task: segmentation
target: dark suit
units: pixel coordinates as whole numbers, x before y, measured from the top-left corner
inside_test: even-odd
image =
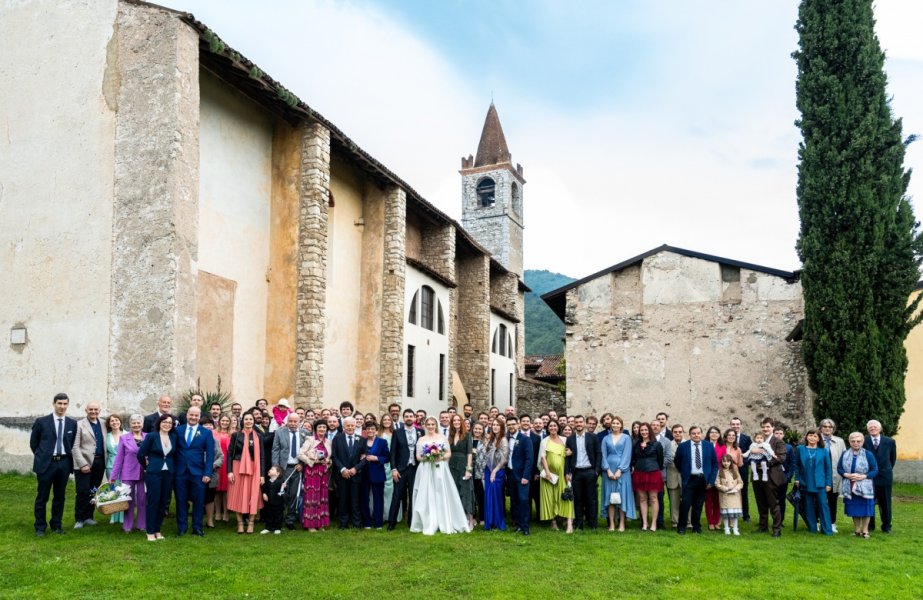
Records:
[[[690,509],[692,528],[695,533],[701,532],[701,514],[708,486],[714,485],[718,471],[718,465],[714,445],[704,440],[699,442],[699,448],[701,452],[701,474],[692,474],[695,457],[695,449],[692,440],[687,440],[678,445],[674,459],[674,464],[680,474],[682,493],[677,531],[681,534],[685,533],[686,527],[690,520]]]
[[[746,523],[750,521],[749,502],[749,477],[744,473],[742,476],[743,486],[741,493],[743,519]],[[742,454],[748,451],[752,443],[751,437],[746,434],[741,432],[738,436],[738,447]]]
[[[385,478],[390,476],[390,470],[386,474],[385,464],[390,460],[390,455],[387,441],[376,436],[370,449],[367,445],[367,440],[362,440],[362,444],[366,445],[366,456],[373,455],[377,457],[378,461],[367,461],[361,474],[360,493],[360,511],[362,527],[370,527],[381,528],[383,524],[384,508],[384,490]],[[372,505],[372,510],[369,509],[371,499]]]
[[[601,446],[598,435],[584,432],[583,436],[587,457],[590,467],[577,468],[577,437],[576,433],[567,438],[565,445],[567,449],[571,449],[571,455],[565,459],[565,473],[570,476],[574,495],[575,526],[581,529],[585,520],[590,529],[595,530],[599,517],[597,480],[600,472],[601,456]]]
[[[198,426],[190,442],[187,443],[187,431],[192,428],[188,425],[183,425],[176,429],[178,444],[176,463],[175,481],[177,505],[176,514],[179,535],[186,533],[188,526],[188,502],[192,500],[192,530],[198,534],[203,532],[205,484],[202,477],[213,477],[213,467],[215,448],[214,436],[208,429]]]
[[[361,472],[365,465],[363,458],[366,452],[365,440],[357,434],[352,435],[353,439],[350,449],[345,432],[336,434],[333,440],[331,452],[338,497],[340,528],[345,529],[351,524],[354,528],[359,528],[361,524],[361,515],[359,505],[359,492],[362,476]],[[356,474],[348,478],[344,477],[342,471],[356,468]]]
[[[388,517],[389,527],[396,525],[398,511],[403,505],[403,514],[409,523],[412,513],[412,496],[417,465],[415,457],[415,441],[414,446],[408,445],[407,431],[403,428],[394,432],[392,436],[390,450],[390,466],[392,470],[398,470],[399,478],[393,485],[392,499]],[[419,439],[420,433],[414,428],[414,441]]]
[[[534,474],[535,458],[531,436],[520,432],[515,438],[515,443],[511,452],[511,461],[512,467],[510,475],[513,485],[515,495],[511,497],[511,506],[514,502],[517,506],[516,521],[518,529],[525,533],[529,532],[530,505],[529,496],[532,479]],[[521,480],[527,480],[524,485]]]
[[[533,449],[533,473],[530,479],[530,499],[535,508],[535,518],[540,519],[540,482],[537,478],[541,468],[538,458],[540,446],[542,439],[540,435],[530,431],[529,435]]]
[[[785,481],[782,486],[777,486],[777,496],[781,517],[783,522],[786,514],[787,502],[786,498],[788,491],[789,485],[794,475],[795,469],[795,452],[792,445],[785,443],[786,453],[786,459],[783,464],[783,470],[785,474]],[[746,480],[747,476],[742,479]]]
[[[892,505],[891,501],[893,481],[893,468],[896,462],[896,444],[892,438],[880,434],[878,448],[876,449],[870,436],[866,436],[863,447],[875,457],[878,467],[878,472],[874,479],[874,487],[875,501],[879,509],[881,532],[891,532],[892,520]],[[875,529],[875,517],[873,516],[869,525],[870,530]]]
[[[50,525],[53,530],[60,530],[62,526],[66,487],[73,465],[71,453],[76,434],[76,420],[65,416],[61,424],[62,436],[61,445],[58,444],[56,417],[53,413],[39,418],[33,424],[30,439],[30,447],[34,455],[33,468],[38,480],[38,488],[34,508],[34,524],[36,532],[44,532],[47,526],[46,517],[46,507],[49,495],[53,494]]]
[[[287,527],[293,528],[297,518],[298,493],[301,485],[301,476],[293,474],[298,463],[297,454],[302,445],[310,436],[300,427],[295,433],[295,437],[294,458],[292,444],[292,431],[286,426],[276,430],[273,435],[272,451],[270,464],[279,466],[282,470],[281,478],[284,483],[283,497],[284,503],[284,521]]]
[[[770,436],[769,443],[776,457],[769,461],[768,481],[761,481],[753,480],[753,488],[757,503],[759,514],[759,531],[765,531],[768,527],[768,516],[772,514],[773,526],[773,535],[781,534],[782,522],[782,514],[779,499],[779,488],[787,487],[786,476],[783,466],[786,462],[788,455],[786,444],[774,436]]]
[[[161,437],[159,433],[145,436],[138,450],[138,460],[145,468],[146,504],[146,529],[148,534],[155,534],[160,532],[165,513],[169,505],[173,478],[175,471],[175,458],[178,440],[175,432],[170,432],[169,436],[171,447],[169,451],[165,452],[161,442]]]
[[[154,429],[156,422],[162,414],[158,410],[153,413],[148,415],[144,417],[142,432],[147,433],[151,433]],[[178,420],[174,415],[174,425],[176,425]]]

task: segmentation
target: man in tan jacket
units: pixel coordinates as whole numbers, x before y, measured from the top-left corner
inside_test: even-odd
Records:
[[[105,473],[106,453],[102,423],[99,419],[100,407],[97,402],[89,402],[85,409],[87,417],[78,421],[72,451],[76,489],[75,510],[75,529],[98,524],[93,518],[94,507],[92,503],[93,489],[100,485]]]

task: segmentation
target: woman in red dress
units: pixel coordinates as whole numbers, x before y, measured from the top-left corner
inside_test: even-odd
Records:
[[[262,453],[262,439],[259,433],[254,430],[254,416],[249,412],[243,416],[241,431],[234,433],[229,444],[228,460],[226,460],[229,486],[227,502],[228,509],[237,513],[238,533],[244,533],[245,526],[247,534],[252,534],[257,511],[263,506],[261,487],[264,482],[265,469]]]
[[[719,490],[714,486],[706,490],[705,508],[706,518],[709,530],[719,531],[721,520]],[[707,431],[705,439],[715,447],[717,463],[720,465],[723,457],[727,451],[724,440],[719,429],[712,425]]]
[[[302,527],[312,532],[329,526],[330,522],[329,497],[329,475],[331,460],[331,445],[326,435],[328,429],[327,422],[322,418],[314,422],[314,436],[307,439],[301,446],[298,457],[299,461],[305,465],[303,469],[303,498]]]

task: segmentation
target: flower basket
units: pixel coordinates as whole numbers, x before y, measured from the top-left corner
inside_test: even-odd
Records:
[[[103,483],[97,490],[93,501],[98,511],[103,515],[110,515],[127,510],[131,499],[130,492],[130,487],[121,483],[116,485],[109,483]]]

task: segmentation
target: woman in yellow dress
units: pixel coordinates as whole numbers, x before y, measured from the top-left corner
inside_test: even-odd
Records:
[[[548,435],[541,443],[539,451],[539,459],[542,469],[542,476],[540,484],[540,520],[550,520],[552,530],[558,530],[557,518],[562,517],[566,519],[567,533],[573,533],[574,508],[572,500],[566,501],[562,499],[562,495],[567,485],[565,477],[565,459],[566,455],[565,440],[558,435],[560,425],[552,419],[548,424]]]

